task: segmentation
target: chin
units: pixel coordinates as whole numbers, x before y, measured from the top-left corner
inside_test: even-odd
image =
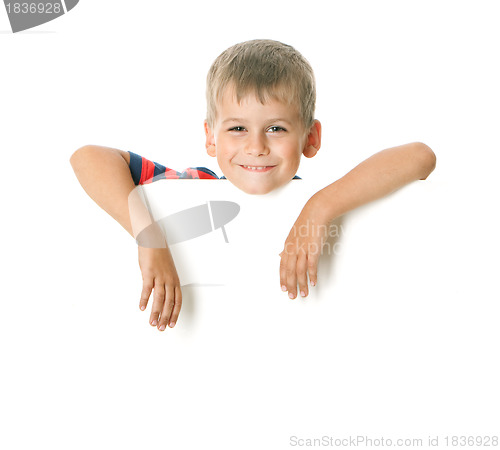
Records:
[[[263,195],[268,193],[274,190],[276,188],[275,187],[264,184],[246,185],[241,185],[234,183],[233,183],[235,186],[244,192],[251,195]]]
[[[274,189],[272,188],[256,188],[252,189],[241,189],[248,194],[255,195],[264,195],[272,191]]]

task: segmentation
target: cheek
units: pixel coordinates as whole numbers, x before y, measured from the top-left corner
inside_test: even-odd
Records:
[[[231,158],[237,153],[241,145],[239,140],[230,137],[229,135],[225,137],[220,137],[216,145],[217,150],[217,154],[226,159]]]
[[[300,150],[300,146],[296,143],[289,143],[283,146],[281,150],[281,154],[283,158],[290,164],[288,165],[295,167],[299,165],[302,152]]]
[[[217,158],[219,165],[223,165],[224,166],[228,164],[231,160],[233,156],[233,155],[230,150],[231,147],[229,147],[225,145],[221,145],[217,146]]]

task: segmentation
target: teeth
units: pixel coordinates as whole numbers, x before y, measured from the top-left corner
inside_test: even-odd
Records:
[[[244,165],[243,167],[248,169],[255,170],[262,170],[266,168],[268,166],[248,166]]]

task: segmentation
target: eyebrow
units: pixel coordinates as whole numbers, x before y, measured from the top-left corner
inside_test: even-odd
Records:
[[[245,122],[245,119],[241,118],[228,118],[223,121],[222,124],[229,122]],[[268,122],[284,122],[290,125],[291,125],[291,121],[290,123],[287,119],[279,118],[271,118],[273,119],[269,119]]]

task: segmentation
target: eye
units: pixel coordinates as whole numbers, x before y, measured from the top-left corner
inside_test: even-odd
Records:
[[[286,131],[285,129],[279,126],[272,126],[267,130],[273,133],[282,132]]]
[[[230,128],[229,131],[233,131],[240,132],[245,130],[245,128],[241,126],[237,126]]]

